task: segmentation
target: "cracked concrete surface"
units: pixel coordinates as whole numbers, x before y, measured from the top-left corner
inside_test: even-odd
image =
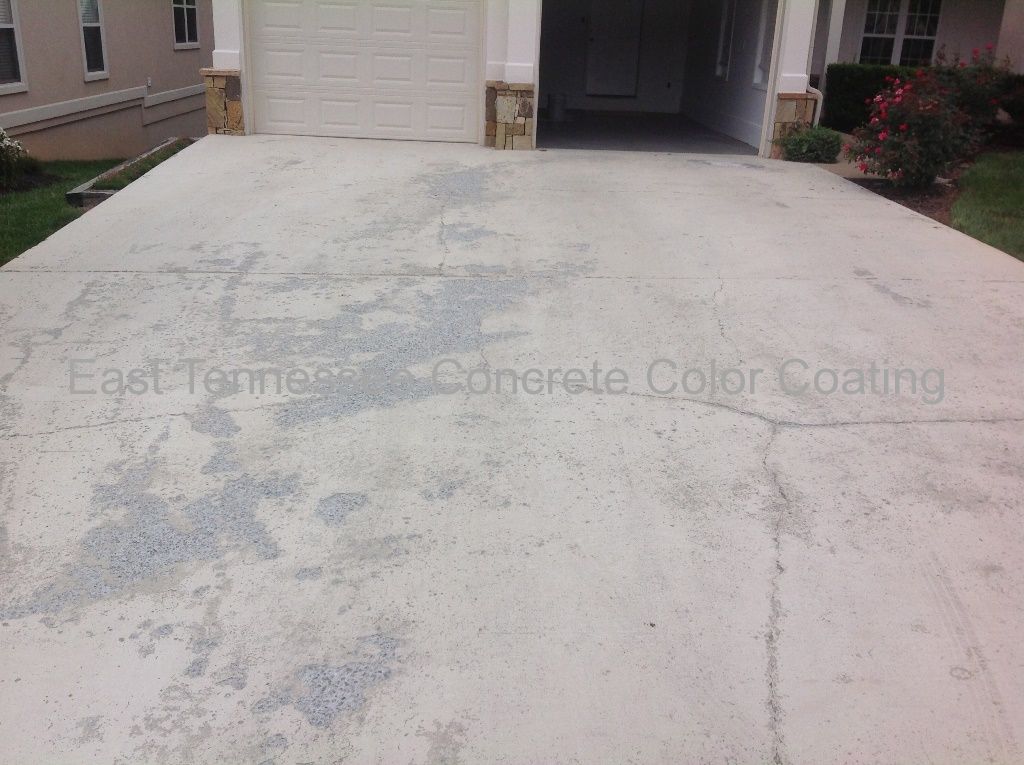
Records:
[[[1024,264],[817,169],[738,157],[571,152],[495,153],[472,147],[316,139],[208,137],[0,271],[0,760],[7,762],[676,762],[791,763],[1020,762],[1024,757],[1024,528],[1019,521],[1024,497]],[[930,406],[918,396],[791,396],[772,384],[740,395],[657,393],[643,384],[646,365],[658,358],[769,369],[792,356],[837,369],[869,365],[945,369],[945,398]],[[401,388],[275,394],[167,387],[161,395],[71,395],[69,360],[94,359],[96,369],[193,358],[239,368],[351,366],[383,376],[407,368],[414,378]],[[632,381],[626,394],[443,395],[427,383],[433,363],[451,357],[468,369],[623,367]]]

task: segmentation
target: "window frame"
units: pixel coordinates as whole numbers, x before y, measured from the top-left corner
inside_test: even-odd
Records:
[[[188,5],[187,0],[171,0],[171,23],[173,46],[173,50],[178,51],[200,49],[201,43],[199,25],[199,0],[194,0],[193,5]],[[183,8],[186,19],[186,38],[188,35],[188,22],[187,18],[188,10],[191,9],[195,12],[196,22],[195,26],[196,36],[195,41],[188,41],[180,44],[176,39],[175,12],[178,8]]]
[[[715,75],[717,79],[729,81],[732,59],[735,26],[737,11],[737,0],[722,0],[719,36],[715,66]]]
[[[868,16],[871,11],[871,5],[870,0],[865,3],[865,13],[861,28],[860,45],[857,56],[857,62],[862,63],[864,41],[869,38],[874,39],[893,39],[893,48],[890,57],[889,65],[900,66],[903,57],[904,45],[907,40],[931,40],[933,43],[931,59],[929,64],[933,64],[938,47],[938,35],[942,22],[942,15],[946,4],[940,0],[936,24],[936,32],[935,36],[907,34],[907,29],[910,13],[910,0],[899,0],[899,7],[897,13],[896,32],[891,35],[866,32]]]
[[[103,6],[103,0],[96,0],[97,8],[98,22],[84,22],[80,0],[76,0],[76,4],[83,65],[84,78],[85,82],[89,82],[109,79],[110,62],[109,61],[107,43],[105,33],[105,20]],[[100,42],[104,68],[100,71],[89,71],[88,66],[88,59],[85,40],[85,29],[87,27],[98,27],[100,31]]]
[[[3,28],[12,28],[16,53],[19,77],[18,81],[0,84],[0,96],[24,92],[28,92],[28,82],[24,59],[24,50],[22,42],[21,29],[18,6],[18,0],[10,0],[12,13],[12,25],[3,24]]]

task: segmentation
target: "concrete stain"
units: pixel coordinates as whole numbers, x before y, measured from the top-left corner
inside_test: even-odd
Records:
[[[403,379],[397,384],[392,380],[399,372],[448,356],[477,352],[491,343],[521,335],[516,332],[484,331],[483,326],[487,317],[506,309],[529,292],[530,284],[526,278],[491,279],[485,278],[445,279],[439,286],[434,283],[410,296],[404,291],[406,320],[364,327],[359,314],[388,307],[397,311],[397,294],[380,297],[332,320],[310,322],[309,333],[295,333],[293,324],[287,333],[262,334],[257,327],[250,338],[255,354],[267,358],[309,357],[310,352],[348,364],[355,357],[370,359],[357,365],[366,384],[331,390],[287,403],[278,413],[278,424],[284,427],[296,427],[322,420],[333,420],[377,408],[390,408],[401,403],[420,401],[438,394],[428,378]]]
[[[429,501],[446,500],[454,496],[457,491],[466,483],[465,479],[443,479],[432,489],[426,489],[421,492],[421,496]]]
[[[320,500],[316,512],[317,516],[329,525],[336,526],[343,524],[349,514],[361,509],[367,505],[368,499],[365,494],[348,492],[344,492],[331,495]]]
[[[368,692],[391,676],[398,641],[380,634],[363,639],[361,647],[375,649],[375,655],[340,665],[312,664],[302,667],[297,674],[297,679],[302,687],[302,693],[295,700],[294,705],[306,718],[311,725],[322,728],[329,727],[337,717],[357,711],[365,705]]]
[[[219,438],[230,438],[239,432],[240,428],[236,423],[229,412],[212,405],[208,405],[194,413],[186,416],[194,431],[201,434],[209,435]]]
[[[228,442],[222,441],[215,444],[215,452],[201,469],[202,473],[207,475],[223,473],[228,473],[241,472],[242,468],[241,464],[236,460],[236,451],[233,445]]]
[[[310,725],[319,728],[328,728],[339,718],[360,710],[365,706],[369,692],[391,676],[396,662],[398,641],[382,633],[360,638],[355,654],[357,658],[342,664],[317,663],[305,665],[295,671],[293,676],[285,686],[274,690],[254,703],[250,710],[257,715],[266,715],[286,706],[292,706],[303,714]]]
[[[0,618],[13,619],[35,614],[55,614],[74,604],[94,601],[124,593],[142,582],[171,573],[179,565],[220,559],[228,549],[241,548],[253,551],[263,560],[278,556],[279,548],[254,513],[262,501],[294,496],[299,490],[298,476],[273,474],[260,478],[244,475],[178,508],[148,487],[158,463],[152,460],[140,465],[116,466],[120,473],[118,481],[96,487],[93,499],[94,514],[106,518],[120,516],[89,530],[81,540],[79,556],[56,581],[38,589],[24,601],[0,606]],[[192,672],[200,675],[205,667],[197,663]]]

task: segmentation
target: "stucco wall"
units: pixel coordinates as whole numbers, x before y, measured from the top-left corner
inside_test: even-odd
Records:
[[[936,51],[944,46],[950,59],[970,57],[973,48],[982,48],[988,43],[998,43],[1003,16],[1004,0],[944,0],[936,42]],[[856,62],[859,54],[867,7],[867,0],[848,0],[839,52],[839,62]]]
[[[171,0],[102,0],[108,79],[85,82],[77,0],[20,0],[17,7],[28,92],[0,95],[0,125],[4,125],[3,114],[145,86],[152,81],[147,93],[154,95],[203,83],[199,70],[210,64],[214,40],[211,0],[198,0],[199,49],[175,50]],[[137,148],[140,152],[170,134],[200,135],[206,132],[202,97],[192,97],[144,110],[140,98],[112,107],[65,116],[59,122],[49,121],[22,125],[10,131],[41,159],[125,156]]]
[[[29,92],[0,96],[0,113],[144,85],[152,77],[151,94],[202,83],[199,69],[210,64],[213,46],[211,0],[198,0],[200,49],[174,51],[172,0],[102,0],[109,79],[85,83],[82,56],[77,0],[20,0],[21,39]]]
[[[689,25],[690,33],[688,45],[687,78],[683,96],[684,113],[701,123],[753,146],[759,146],[767,91],[754,83],[762,0],[738,0],[737,5],[730,71],[727,80],[717,77],[715,71],[720,26],[721,4],[718,0],[694,0]]]
[[[552,93],[566,94],[569,108],[583,109],[640,111],[677,113],[680,109],[686,63],[688,0],[646,0],[644,8],[639,64],[637,96],[633,98],[606,98],[587,96],[586,91],[586,77],[588,42],[586,19],[592,0],[547,0],[543,6],[540,71],[542,100]]]

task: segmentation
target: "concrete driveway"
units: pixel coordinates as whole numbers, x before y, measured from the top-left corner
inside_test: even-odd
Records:
[[[814,168],[737,157],[578,152],[494,153],[477,147],[262,137],[205,139],[0,271],[0,552],[0,762],[541,763],[797,763],[1020,762],[1024,756],[1024,396],[1024,264]],[[248,383],[268,368],[292,374],[283,391]],[[829,393],[832,371],[844,387],[860,375],[868,390]],[[901,369],[901,393],[883,392],[883,373]]]

